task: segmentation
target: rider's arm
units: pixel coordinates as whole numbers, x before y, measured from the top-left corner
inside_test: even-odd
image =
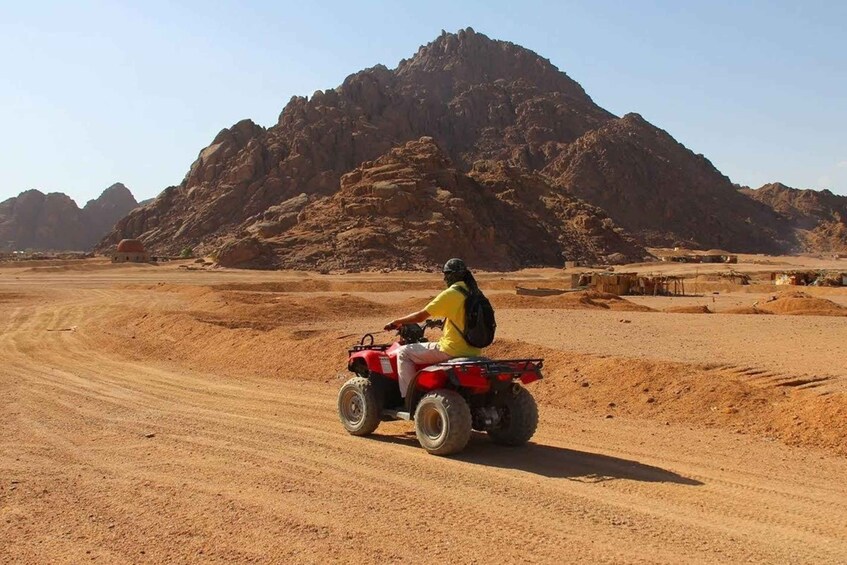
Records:
[[[431,316],[425,309],[394,320],[386,325],[386,329],[398,327],[405,324],[418,323],[425,321]]]

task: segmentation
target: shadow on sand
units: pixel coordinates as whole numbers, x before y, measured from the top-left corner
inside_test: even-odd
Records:
[[[517,470],[552,478],[559,478],[590,483],[621,479],[649,482],[660,482],[673,483],[691,486],[700,486],[704,483],[658,467],[648,465],[632,460],[552,446],[530,443],[522,447],[507,447],[494,444],[485,434],[475,432],[464,451],[450,458],[478,465]],[[385,442],[420,447],[414,432],[410,431],[400,435],[371,435],[372,439]]]

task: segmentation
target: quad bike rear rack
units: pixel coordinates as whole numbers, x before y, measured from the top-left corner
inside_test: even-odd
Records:
[[[540,371],[543,367],[543,358],[501,359],[492,359],[456,358],[451,360],[431,366],[432,367],[438,367],[447,370],[459,368],[478,367],[482,368],[487,374],[504,375],[521,375],[529,372],[533,372],[537,373],[540,379]]]

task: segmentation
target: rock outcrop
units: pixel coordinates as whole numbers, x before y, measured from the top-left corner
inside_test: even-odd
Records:
[[[834,194],[828,190],[821,191],[796,189],[780,183],[769,183],[757,189],[742,188],[740,192],[768,206],[785,219],[793,232],[801,251],[816,252],[847,251],[847,197]]]
[[[62,193],[45,194],[37,190],[29,190],[0,203],[0,248],[18,249],[63,250],[83,251],[92,249],[97,242],[114,227],[114,223],[138,205],[125,185],[118,183],[108,188],[96,199],[90,200],[82,210],[77,205],[71,198]]]
[[[570,196],[542,176],[495,161],[479,161],[469,175],[462,173],[428,136],[393,149],[374,161],[367,161],[340,179],[340,188],[334,195],[313,200],[303,195],[291,199],[242,228],[252,236],[225,243],[218,253],[219,264],[234,265],[234,256],[255,267],[257,257],[274,255],[267,267],[322,270],[339,269],[357,270],[378,268],[421,269],[432,268],[450,256],[472,257],[475,268],[507,270],[530,266],[560,264],[567,258],[601,263],[611,255],[631,261],[641,260],[647,252],[636,244],[601,211]]]

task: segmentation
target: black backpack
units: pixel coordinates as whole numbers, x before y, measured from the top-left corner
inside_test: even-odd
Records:
[[[453,324],[469,345],[478,348],[487,347],[493,342],[496,328],[493,306],[480,290],[469,291],[458,285],[453,287],[465,296],[465,329],[463,333],[457,326]]]

